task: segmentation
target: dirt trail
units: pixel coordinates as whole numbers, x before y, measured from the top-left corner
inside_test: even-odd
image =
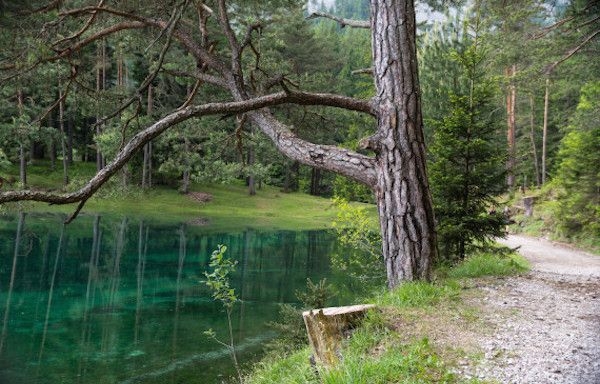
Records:
[[[571,275],[575,275],[587,277],[596,277],[600,278],[600,256],[594,255],[561,245],[542,239],[538,239],[521,236],[510,235],[507,239],[502,239],[499,242],[509,247],[514,248],[519,247],[518,251],[529,260],[533,271],[545,272],[558,274]]]
[[[487,332],[481,332],[476,338],[476,343],[484,353],[484,357],[475,363],[467,364],[462,373],[495,383],[534,384],[600,384],[600,257],[546,241],[517,236],[511,236],[501,243],[514,248],[520,245],[519,252],[531,262],[532,271],[525,275],[488,281],[480,288],[484,294],[469,299],[470,304],[480,308]]]

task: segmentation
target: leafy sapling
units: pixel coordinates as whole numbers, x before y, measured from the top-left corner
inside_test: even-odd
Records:
[[[219,339],[214,330],[210,329],[203,333],[229,350],[240,383],[243,383],[243,378],[236,354],[233,334],[232,319],[232,312],[235,304],[238,300],[234,290],[230,284],[230,275],[235,269],[237,262],[225,257],[227,246],[223,245],[218,245],[216,250],[212,253],[209,265],[213,272],[204,272],[206,279],[204,282],[211,290],[213,299],[220,302],[225,310],[227,318],[228,332],[229,341],[225,342]]]

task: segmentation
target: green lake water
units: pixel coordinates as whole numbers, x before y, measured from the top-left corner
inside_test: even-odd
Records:
[[[262,353],[263,343],[276,335],[265,323],[277,319],[278,302],[296,303],[295,291],[305,289],[307,277],[316,281],[324,277],[335,283],[340,276],[331,269],[329,256],[340,249],[333,236],[325,231],[280,232],[262,232],[251,230],[219,234],[209,233],[207,228],[188,225],[163,226],[130,220],[83,216],[66,227],[56,215],[21,215],[0,218],[0,384],[141,383],[217,383],[233,373],[228,351],[202,334],[210,328],[226,339],[225,314],[218,303],[213,302],[207,289],[201,282],[211,254],[218,244],[227,244],[229,257],[239,261],[232,282],[240,301],[233,315],[234,333],[241,361],[247,366]]]

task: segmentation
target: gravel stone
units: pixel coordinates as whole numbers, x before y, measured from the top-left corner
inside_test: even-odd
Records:
[[[494,382],[510,384],[600,384],[600,257],[541,240],[510,236],[504,243],[512,247],[521,246],[519,252],[532,263],[532,272],[522,276],[495,279],[492,283],[479,288],[484,292],[484,299],[472,298],[482,310],[484,322],[494,330],[491,334],[478,336],[477,342],[485,355],[477,363],[461,366],[461,373],[466,377],[473,377]]]

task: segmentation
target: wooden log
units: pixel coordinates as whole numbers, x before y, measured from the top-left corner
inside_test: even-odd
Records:
[[[376,305],[368,304],[357,305],[340,307],[331,307],[312,310],[303,312],[303,316],[310,344],[313,351],[313,357],[315,362],[318,366],[333,367],[340,359],[340,350],[341,342],[346,335],[359,324],[367,311]]]

